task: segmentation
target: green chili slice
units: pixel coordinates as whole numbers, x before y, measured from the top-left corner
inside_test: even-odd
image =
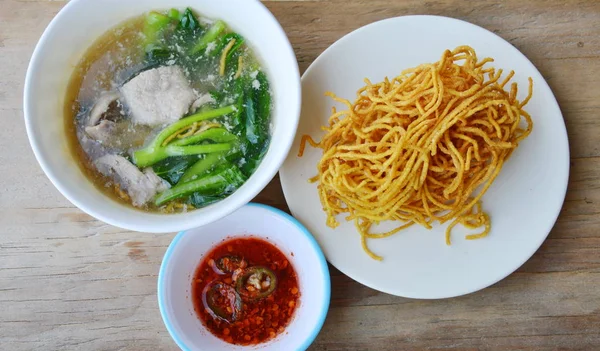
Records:
[[[222,320],[230,323],[235,322],[242,312],[242,305],[241,298],[233,287],[220,281],[213,281],[207,285],[204,289],[202,297],[204,305],[213,318]]]
[[[262,266],[255,266],[245,269],[243,272],[236,280],[236,291],[242,298],[250,300],[256,300],[265,298],[274,292],[277,286],[277,278],[275,273],[271,270]]]

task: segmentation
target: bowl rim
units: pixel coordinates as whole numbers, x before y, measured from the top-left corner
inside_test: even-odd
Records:
[[[311,247],[316,253],[318,257],[320,270],[323,274],[325,291],[322,305],[320,307],[320,314],[318,318],[318,322],[315,324],[311,333],[303,342],[298,351],[305,350],[313,343],[323,326],[329,309],[331,296],[331,279],[326,259],[321,249],[313,235],[297,219],[285,212],[276,208],[267,205],[251,202],[241,207],[253,207],[270,212],[282,218],[296,227],[301,234],[308,240]],[[157,298],[161,317],[167,330],[172,338],[180,349],[186,351],[192,351],[192,349],[183,343],[172,324],[171,320],[166,312],[166,298],[164,292],[166,289],[166,267],[171,258],[176,247],[187,231],[180,231],[173,239],[167,249],[163,257],[159,271],[157,282]]]
[[[259,0],[254,1],[258,11],[264,12],[265,16],[271,19],[273,25],[276,30],[274,35],[280,35],[284,39],[285,47],[280,48],[293,63],[291,74],[298,79],[286,82],[286,94],[293,94],[297,104],[288,109],[283,119],[288,119],[290,115],[295,118],[287,129],[281,130],[287,133],[276,148],[271,142],[268,150],[274,154],[270,165],[266,165],[259,174],[258,168],[245,183],[249,185],[239,197],[227,207],[219,207],[220,202],[214,205],[211,210],[193,215],[196,211],[188,212],[187,217],[176,220],[167,220],[163,226],[158,227],[153,224],[144,223],[144,217],[151,216],[159,216],[176,218],[177,215],[166,215],[158,213],[151,213],[137,209],[136,216],[130,216],[128,220],[114,218],[102,210],[98,210],[85,201],[86,196],[78,195],[60,175],[54,167],[50,165],[44,156],[38,138],[39,131],[34,124],[30,107],[34,103],[32,95],[32,87],[39,74],[39,67],[43,58],[43,46],[56,27],[71,10],[70,9],[87,0],[72,0],[63,6],[46,27],[35,46],[26,71],[23,90],[23,117],[30,146],[39,165],[46,176],[54,186],[68,201],[87,214],[107,224],[128,230],[155,233],[165,233],[190,229],[210,223],[228,215],[247,204],[264,189],[275,176],[286,159],[293,143],[299,122],[302,103],[302,94],[300,72],[296,56],[293,48],[285,31],[273,13]],[[119,204],[103,195],[112,208]],[[268,72],[268,65],[265,65]]]

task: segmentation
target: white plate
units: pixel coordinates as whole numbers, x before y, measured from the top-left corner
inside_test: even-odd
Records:
[[[530,258],[546,238],[556,220],[565,197],[569,171],[569,152],[566,130],[560,109],[548,85],[533,64],[513,46],[491,32],[463,21],[438,16],[407,16],[380,21],[361,28],[340,39],[315,60],[302,77],[303,101],[300,125],[291,151],[280,173],[285,197],[292,212],[316,237],[329,261],[341,271],[362,284],[387,293],[412,298],[446,298],[470,293],[486,287],[509,275]],[[359,235],[352,223],[340,219],[341,225],[334,230],[325,225],[326,217],[319,200],[315,184],[308,184],[307,179],[317,174],[316,165],[321,156],[321,150],[307,146],[304,158],[297,157],[301,134],[308,134],[320,140],[320,126],[325,125],[334,102],[323,94],[328,90],[353,101],[366,76],[374,83],[398,75],[402,70],[426,62],[438,61],[444,50],[467,44],[474,48],[479,58],[494,57],[494,67],[517,72],[514,79],[521,89],[520,98],[525,97],[528,76],[534,79],[534,96],[526,108],[534,120],[533,133],[523,141],[503,168],[499,176],[483,198],[483,208],[491,217],[492,229],[488,238],[470,241],[463,240],[466,231],[458,226],[453,231],[453,245],[446,246],[444,240],[445,225],[428,230],[416,225],[386,239],[368,240],[369,247],[385,259],[380,262],[371,259],[361,248]]]

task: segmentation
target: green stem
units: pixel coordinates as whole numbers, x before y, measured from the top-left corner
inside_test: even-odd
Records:
[[[225,30],[226,26],[224,22],[219,20],[213,24],[205,34],[201,37],[197,43],[192,49],[190,53],[195,54],[206,48],[210,42],[214,41],[221,33],[221,32]]]
[[[218,117],[234,112],[236,108],[234,105],[227,106],[212,110],[201,112],[184,118],[170,125],[158,134],[157,136],[150,145],[155,147],[159,146],[171,135],[179,130],[192,124],[200,121],[214,118]]]
[[[143,32],[145,37],[143,45],[147,49],[152,45],[156,44],[159,34],[171,21],[170,17],[161,13],[154,11],[150,11],[147,15],[145,20]]]
[[[196,145],[188,146],[178,146],[168,145],[164,147],[153,149],[144,149],[134,152],[134,159],[137,166],[141,168],[150,166],[170,156],[187,156],[191,155],[204,154],[227,151],[231,150],[234,146],[230,143],[221,143],[219,144]]]
[[[179,183],[175,186],[161,193],[156,197],[155,202],[156,206],[160,206],[168,202],[191,194],[197,192],[201,192],[214,191],[231,186],[236,188],[244,182],[244,177],[236,167],[231,167],[217,173],[195,180],[184,183]]]
[[[171,19],[178,21],[180,21],[181,17],[181,13],[177,9],[173,8],[169,10],[167,14]]]
[[[196,122],[214,118],[233,112],[237,108],[233,105],[229,105],[224,107],[208,111],[201,112],[182,119],[170,125],[161,131],[148,146],[133,153],[133,160],[138,167],[148,166],[148,160],[152,160],[152,155],[155,153],[160,154],[165,152],[162,146],[163,143],[169,136],[185,127],[187,127]],[[163,159],[164,158],[158,158],[158,160]]]
[[[200,177],[202,175],[216,166],[218,162],[222,160],[225,153],[210,153],[212,154],[207,154],[204,158],[199,160],[187,169],[180,178],[178,183],[181,184]]]
[[[237,137],[223,128],[212,128],[198,134],[194,135],[181,139],[175,141],[170,143],[169,145],[179,146],[183,146],[197,143],[203,140],[211,140],[217,143],[229,142],[237,140]]]

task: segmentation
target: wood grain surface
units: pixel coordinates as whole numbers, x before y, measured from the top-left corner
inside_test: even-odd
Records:
[[[600,115],[600,1],[533,0],[481,1],[442,0],[438,1],[346,0],[342,1],[274,1],[266,3],[286,31],[294,47],[302,72],[330,44],[354,29],[380,19],[409,14],[433,14],[459,18],[487,28],[512,43],[537,66],[555,93],[565,117],[571,145],[571,172],[567,198],[559,220],[540,250],[518,271],[488,289],[462,297],[447,300],[423,301],[394,297],[366,288],[332,269],[332,304],[325,324],[310,350],[600,350]],[[156,280],[161,259],[173,235],[159,235],[124,231],[95,220],[70,204],[51,184],[38,165],[29,147],[23,121],[22,92],[26,67],[40,34],[65,2],[0,0],[0,229],[0,350],[177,350],[161,321],[156,298]],[[287,210],[277,177],[255,200]]]

